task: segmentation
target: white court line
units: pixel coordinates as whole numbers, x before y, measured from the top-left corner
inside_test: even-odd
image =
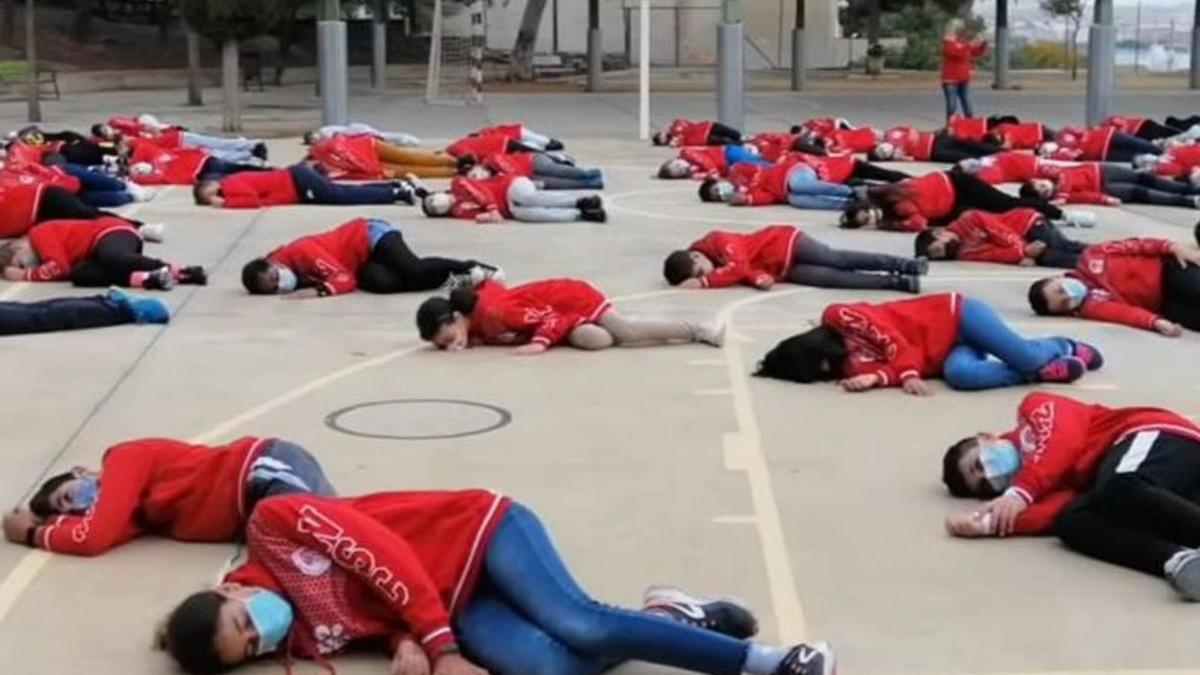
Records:
[[[28,286],[28,282],[14,282],[1,293],[0,294],[0,301],[10,300],[21,293]]]
[[[713,389],[701,389],[693,390],[692,394],[696,396],[727,396],[732,394],[731,389],[725,389],[715,388]]]
[[[323,387],[365,370],[380,366],[425,348],[424,344],[401,348],[337,370],[298,386],[240,414],[234,416],[190,439],[194,443],[205,443],[218,439],[234,429],[296,400]],[[4,622],[18,600],[53,556],[41,549],[30,549],[18,562],[0,584],[0,625]],[[673,289],[666,289],[611,298],[612,302],[626,302],[678,292]],[[13,295],[26,284],[17,284],[5,290],[0,299]]]
[[[752,515],[726,515],[722,516],[716,516],[712,518],[712,522],[718,524],[757,524],[757,518]]]

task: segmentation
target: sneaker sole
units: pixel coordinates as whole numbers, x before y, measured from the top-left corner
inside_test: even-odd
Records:
[[[1171,579],[1171,585],[1181,597],[1190,602],[1200,602],[1200,558],[1196,558],[1183,565],[1181,570]]]

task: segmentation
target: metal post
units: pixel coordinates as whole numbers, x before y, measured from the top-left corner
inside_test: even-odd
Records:
[[[223,105],[223,131],[230,132],[240,131],[242,127],[239,73],[238,50],[239,46],[237,40],[232,38],[226,40],[222,46],[222,80],[224,96]]]
[[[1200,0],[1196,0],[1193,23],[1191,45],[1189,85],[1191,89],[1200,89]]]
[[[1135,25],[1134,63],[1134,73],[1136,75],[1140,68],[1140,50],[1142,7],[1142,0],[1138,0],[1136,12]]]
[[[681,14],[681,8],[675,4],[673,11],[673,28],[674,36],[673,40],[674,54],[673,65],[678,68],[681,65],[682,57],[682,37]]]
[[[805,0],[796,0],[796,11],[794,27],[792,33],[792,49],[791,82],[793,92],[805,90],[807,66],[805,41],[806,5]]]
[[[648,140],[650,136],[650,103],[649,99],[650,91],[649,83],[650,67],[650,0],[641,0],[639,8],[639,139]]]
[[[374,6],[374,14],[372,44],[373,51],[372,56],[372,88],[379,90],[385,89],[387,85],[387,30],[389,23],[389,3],[385,0],[377,0]]]
[[[994,82],[994,89],[1008,89],[1010,85],[1009,74],[1010,52],[1008,18],[1008,0],[996,0],[996,14],[994,44],[995,67]]]
[[[323,20],[318,22],[318,63],[323,125],[342,125],[348,122],[348,87],[346,26],[345,22],[338,20]]]
[[[191,26],[184,22],[188,68],[188,95],[187,106],[203,106],[202,86],[200,68],[200,51],[199,36]]]
[[[560,53],[559,48],[559,4],[558,0],[553,0],[552,5],[552,43],[553,53],[557,55]]]
[[[1114,53],[1115,31],[1113,24],[1113,13],[1112,0],[1096,0],[1094,18],[1089,34],[1088,62],[1088,84],[1086,114],[1086,121],[1089,126],[1096,125],[1111,114],[1115,82],[1114,73]]]
[[[28,109],[27,114],[29,122],[33,123],[42,122],[42,116],[40,102],[40,95],[37,76],[37,62],[35,40],[35,13],[34,0],[27,0],[25,8],[26,50],[26,58],[28,66]]]
[[[588,35],[587,44],[588,62],[587,91],[592,92],[598,91],[603,67],[603,48],[602,33],[600,23],[600,0],[588,0]]]
[[[744,26],[741,0],[722,0],[722,18],[717,30],[718,61],[717,74],[717,118],[719,122],[737,129],[744,129]]]

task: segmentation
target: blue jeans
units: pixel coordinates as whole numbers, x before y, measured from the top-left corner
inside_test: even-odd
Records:
[[[964,117],[973,117],[972,107],[969,98],[969,85],[966,81],[959,83],[943,83],[942,85],[945,101],[946,115],[947,119],[956,114],[960,100]]]
[[[854,193],[848,186],[819,180],[815,170],[810,167],[801,165],[792,168],[787,177],[788,199],[790,205],[796,208],[809,209],[839,210],[844,209]]]
[[[309,165],[301,164],[289,168],[300,198],[300,202],[304,204],[343,205],[376,204],[394,204],[397,200],[396,192],[391,183],[373,183],[352,185],[335,183],[319,173]]]
[[[740,145],[726,145],[724,148],[724,157],[727,167],[737,163],[747,163],[763,165],[771,165],[772,163],[759,155]]]
[[[370,249],[374,250],[379,241],[388,233],[394,231],[393,226],[386,221],[378,219],[367,219],[368,231],[368,236]]]
[[[1048,362],[1073,354],[1072,341],[1063,337],[1028,339],[1012,331],[988,304],[972,298],[964,298],[960,315],[958,341],[943,365],[943,378],[951,388],[962,390],[982,390],[1023,384],[1034,379],[1038,370]]]
[[[84,166],[68,163],[62,166],[67,173],[80,181],[81,189],[78,196],[84,203],[101,208],[107,208],[123,206],[135,200],[127,190],[126,184],[121,180],[100,172],[91,170]]]
[[[247,504],[246,511],[247,517],[259,501],[272,496],[288,494],[313,494],[325,496],[336,496],[336,490],[325,475],[318,461],[304,448],[293,443],[277,439],[272,439],[250,467],[246,486]]]
[[[480,585],[455,623],[459,641],[469,657],[495,675],[595,675],[628,660],[638,660],[711,675],[736,675],[741,673],[748,646],[744,642],[653,615],[606,606],[588,596],[574,581],[534,512],[515,502],[500,522],[486,552]]]
[[[0,335],[14,335],[105,327],[133,323],[136,319],[127,309],[103,296],[69,297],[30,302],[0,302]]]
[[[199,134],[191,132],[182,132],[181,139],[183,147],[200,148],[207,150],[210,156],[233,162],[248,162],[254,159],[253,152],[256,142],[241,138],[233,139]]]

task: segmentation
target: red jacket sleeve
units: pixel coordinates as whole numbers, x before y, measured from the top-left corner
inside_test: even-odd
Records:
[[[143,446],[129,444],[116,446],[107,453],[102,464],[101,483],[95,505],[84,514],[59,516],[36,530],[35,543],[37,547],[53,552],[83,556],[96,556],[139,536],[142,531],[136,522],[135,516],[143,493],[153,470],[153,458],[147,454]]]
[[[1003,263],[1001,264],[1018,264],[1025,256],[1025,241],[1012,231],[984,218],[979,224],[986,237],[988,245],[975,250],[971,250],[959,256],[960,260],[969,261]]]
[[[1043,393],[1035,393],[1026,397],[1019,406],[1017,437],[1023,457],[1021,466],[1008,492],[1022,497],[1029,505],[1036,504],[1053,493],[1063,489],[1062,479],[1072,468],[1085,449],[1090,416],[1087,405],[1065,397]]]
[[[1157,314],[1146,309],[1115,300],[1096,298],[1088,298],[1077,312],[1078,316],[1092,320],[1122,324],[1141,329],[1153,330],[1153,323],[1160,318]]]
[[[852,366],[854,372],[845,374],[849,376],[863,374],[878,374],[881,378],[883,386],[898,386],[903,380],[920,376],[918,349],[909,344],[903,335],[877,323],[851,305],[835,305],[828,306],[822,317],[822,323],[836,329],[850,342],[860,342],[878,356],[879,360]]]
[[[35,231],[29,236],[41,263],[35,268],[27,269],[25,273],[25,280],[33,282],[39,282],[58,281],[67,279],[70,274],[69,256],[59,237],[52,234],[40,236]]]
[[[928,228],[928,221],[918,210],[915,204],[909,201],[899,201],[892,206],[896,218],[882,225],[880,229],[893,231],[914,232],[919,232]]]
[[[1164,239],[1152,238],[1131,238],[1123,240],[1106,242],[1088,250],[1104,255],[1118,255],[1148,257],[1163,257],[1170,254],[1173,242]],[[1085,251],[1084,258],[1089,257]]]
[[[979,41],[971,43],[970,48],[970,52],[972,56],[981,56],[986,52],[987,48],[987,44],[982,41]]]
[[[1079,495],[1071,490],[1059,490],[1048,494],[1019,514],[1016,520],[1013,532],[1018,535],[1035,536],[1051,534],[1056,516]]]
[[[455,642],[447,610],[421,561],[406,541],[379,522],[342,503],[308,494],[264,500],[256,508],[250,519],[275,535],[282,536],[295,544],[323,552],[342,569],[357,577],[391,608],[397,618],[408,626],[432,659],[447,645]],[[337,543],[346,539],[358,542],[359,549],[351,549]],[[363,555],[371,555],[374,565],[363,565]]]
[[[304,264],[296,266],[303,268],[323,285],[326,294],[331,295],[351,293],[357,288],[356,270],[348,270],[323,247],[310,241],[290,245],[299,247],[294,251],[286,251],[281,262],[287,264],[296,256],[300,256]]]
[[[944,58],[955,59],[968,57],[971,52],[971,46],[958,40],[944,39],[942,42],[942,54]]]
[[[254,190],[241,187],[238,183],[227,181],[221,183],[221,191],[225,208],[258,208],[264,206],[263,201],[258,193]]]

